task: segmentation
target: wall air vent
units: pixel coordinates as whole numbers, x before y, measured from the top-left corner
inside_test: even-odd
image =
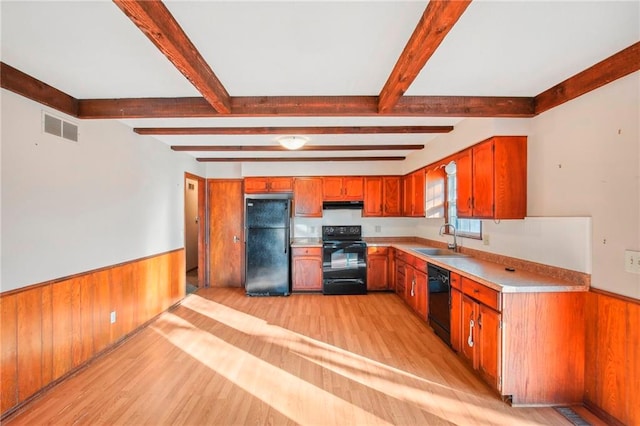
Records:
[[[54,116],[43,111],[43,131],[46,133],[69,140],[74,142],[78,142],[78,127],[77,125]]]

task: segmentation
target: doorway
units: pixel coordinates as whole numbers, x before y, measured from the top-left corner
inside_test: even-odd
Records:
[[[184,225],[185,269],[186,275],[185,279],[186,289],[186,294],[193,293],[200,287],[205,286],[205,280],[204,241],[205,235],[204,228],[206,199],[205,198],[205,179],[189,173],[185,173],[184,190]]]

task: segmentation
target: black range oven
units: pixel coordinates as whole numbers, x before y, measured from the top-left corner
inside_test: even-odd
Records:
[[[362,241],[361,226],[322,226],[323,244],[323,294],[337,295],[352,294],[366,294],[366,254],[367,250],[366,243]]]

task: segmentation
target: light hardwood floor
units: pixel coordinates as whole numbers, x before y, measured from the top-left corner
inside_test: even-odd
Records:
[[[123,344],[50,390],[7,421],[5,425],[36,424],[190,424],[194,425],[261,424],[367,425],[372,424],[438,425],[443,424],[474,425],[571,425],[552,408],[513,408],[503,402],[486,386],[392,293],[374,293],[364,296],[324,296],[317,294],[294,295],[289,297],[247,298],[241,289],[202,289],[187,297],[177,308],[165,313]]]

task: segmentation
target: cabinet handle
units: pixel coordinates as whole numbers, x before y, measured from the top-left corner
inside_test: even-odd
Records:
[[[482,317],[481,312],[478,316],[477,323],[478,327],[481,328],[482,328]]]
[[[415,279],[416,278],[412,279],[411,288],[411,295],[412,297],[415,296],[414,285],[415,287]]]
[[[240,241],[238,237],[234,235],[233,237],[233,241],[234,243],[238,243]]]
[[[470,210],[472,206],[471,197],[468,198],[468,202],[467,205],[468,203],[468,207]]]
[[[467,343],[469,347],[473,347],[474,346],[473,335],[473,331],[474,323],[473,319],[470,319],[469,335],[468,338]]]

